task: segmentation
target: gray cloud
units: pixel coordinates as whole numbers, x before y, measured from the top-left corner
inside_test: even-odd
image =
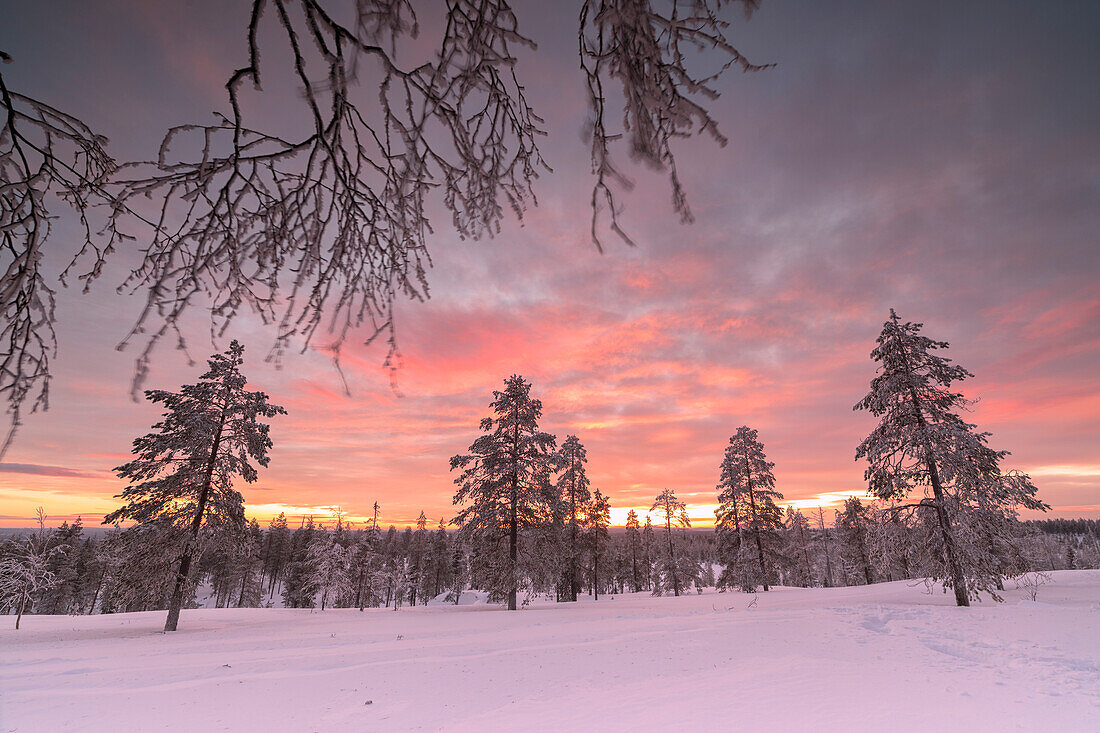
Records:
[[[90,478],[97,477],[94,473],[57,466],[17,463],[1,463],[0,472],[46,476],[80,478]]]

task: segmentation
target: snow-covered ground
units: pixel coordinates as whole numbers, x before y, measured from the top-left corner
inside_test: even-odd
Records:
[[[17,633],[9,616],[0,618],[0,731],[219,731],[572,730],[943,730],[1099,731],[1100,727],[1100,571],[1057,572],[1034,603],[1020,590],[1008,590],[1006,603],[955,609],[947,596],[903,583],[840,589],[779,589],[756,596],[711,593],[676,598],[633,595],[569,604],[539,603],[514,614],[486,604],[359,612],[355,610],[211,609],[184,611],[178,633],[162,635],[163,612],[87,617],[26,617]]]

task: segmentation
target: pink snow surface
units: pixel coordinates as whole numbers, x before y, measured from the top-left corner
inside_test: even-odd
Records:
[[[839,589],[778,589],[755,596],[732,593],[656,598],[642,594],[565,604],[540,602],[513,614],[491,605],[360,611],[356,610],[208,609],[184,611],[178,633],[162,635],[163,612],[84,617],[25,617],[18,633],[10,616],[0,618],[0,731],[233,731],[564,730],[820,730],[875,731],[1100,730],[1100,571],[1059,571],[1033,602],[1009,583],[1006,603],[956,609],[948,596],[903,582]]]

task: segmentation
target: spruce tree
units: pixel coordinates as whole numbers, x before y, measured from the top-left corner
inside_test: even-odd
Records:
[[[951,387],[973,374],[934,352],[948,348],[948,343],[921,336],[922,323],[902,322],[892,308],[870,357],[880,365],[866,396],[853,407],[879,417],[879,423],[857,449],[855,458],[869,461],[865,474],[871,495],[890,501],[906,499],[918,487],[925,495],[916,503],[899,507],[932,513],[937,529],[930,568],[932,577],[953,590],[957,606],[969,606],[970,597],[985,589],[992,594],[1000,577],[982,540],[983,529],[1015,515],[1016,507],[1042,510],[1049,507],[1036,498],[1036,488],[1025,474],[1001,471],[1000,463],[1008,451],[995,451],[987,446],[988,433],[981,433],[957,414],[971,403]]]
[[[586,523],[591,541],[593,562],[592,575],[593,598],[598,601],[600,584],[601,558],[606,559],[608,552],[608,529],[610,525],[610,504],[608,499],[598,488],[591,499],[591,504],[587,513]],[[604,562],[603,570],[604,574],[608,573],[609,569]]]
[[[906,579],[911,578],[913,564],[911,560],[915,538],[914,531],[894,502],[879,502],[872,509],[869,527],[869,551],[872,567],[880,579],[891,581],[901,578]],[[999,558],[1006,548],[996,547],[994,550]]]
[[[278,516],[271,520],[269,526],[265,540],[264,572],[268,585],[268,597],[271,598],[285,570],[291,546],[291,535],[285,513],[281,512]]]
[[[143,524],[166,524],[186,529],[173,590],[169,602],[165,631],[176,631],[184,590],[202,530],[225,527],[241,530],[244,524],[243,496],[232,487],[235,475],[253,483],[258,475],[251,461],[267,467],[271,445],[268,425],[260,421],[286,412],[283,408],[270,404],[265,393],[246,390],[246,379],[240,370],[244,347],[234,340],[227,351],[210,357],[208,370],[195,385],[184,385],[179,392],[147,390],[144,396],[153,403],[164,405],[163,420],[154,426],[155,431],[133,441],[134,460],[115,469],[116,473],[131,484],[118,495],[125,505],[105,517],[104,524],[128,520]]]
[[[457,505],[466,505],[453,520],[468,538],[485,541],[493,549],[507,542],[507,555],[503,557],[495,553],[490,564],[492,576],[488,587],[491,597],[507,600],[509,610],[516,610],[518,589],[521,581],[519,557],[520,535],[527,529],[549,521],[552,510],[549,474],[556,442],[554,436],[539,430],[538,423],[542,413],[542,402],[529,396],[531,385],[517,374],[506,379],[504,391],[494,391],[494,399],[490,406],[493,416],[482,419],[480,427],[484,433],[471,444],[469,453],[451,457],[451,470],[462,469],[455,482],[459,488],[452,501]]]
[[[425,604],[439,595],[449,586],[450,553],[445,521],[442,517],[436,529],[432,534],[425,557],[424,570],[421,574],[421,595]]]
[[[651,517],[647,512],[646,521],[641,533],[642,539],[642,565],[641,569],[644,589],[649,591],[652,587],[652,577],[654,561],[654,548],[655,540]]]
[[[349,593],[355,586],[355,576],[352,569],[350,552],[338,540],[337,532],[324,531],[317,535],[309,546],[307,562],[309,568],[308,579],[310,586],[320,591],[321,597],[321,612],[327,607],[330,598],[336,606],[340,597]]]
[[[427,519],[426,515],[422,509],[416,522],[416,531],[412,532],[407,552],[408,562],[409,600],[409,605],[413,606],[417,605],[418,593],[420,589],[424,565],[425,556],[427,551]]]
[[[834,577],[833,573],[829,531],[824,521],[824,507],[818,506],[816,513],[826,565],[826,569],[824,587],[832,587],[834,584]]]
[[[641,584],[641,577],[639,571],[639,558],[640,526],[636,512],[632,508],[628,513],[626,521],[626,531],[627,541],[629,545],[630,569],[630,575],[632,583],[632,591],[636,593],[640,590]]]
[[[81,564],[84,559],[81,554],[83,525],[79,516],[71,525],[66,521],[50,533],[48,544],[49,548],[64,548],[51,554],[47,569],[55,576],[55,584],[48,588],[41,589],[35,602],[36,612],[42,614],[61,614],[70,613],[76,601],[81,580]]]
[[[400,606],[399,588],[403,587],[404,569],[404,561],[400,551],[400,542],[395,525],[390,525],[383,540],[381,555],[381,567],[375,574],[375,582],[386,590],[385,604],[387,608],[392,600],[394,603],[394,611]]]
[[[654,594],[659,595],[670,586],[675,596],[679,596],[681,592],[681,573],[672,537],[672,526],[674,522],[679,526],[690,527],[690,522],[687,517],[685,504],[678,500],[673,489],[665,488],[655,499],[650,511],[659,511],[663,514],[666,528],[667,554],[661,564],[661,570],[658,581],[654,583]]]
[[[716,526],[725,568],[720,582],[724,585],[738,585],[747,591],[754,591],[759,584],[767,592],[769,588],[765,549],[774,552],[780,541],[778,531],[782,526],[782,514],[774,501],[783,497],[774,487],[773,464],[767,460],[756,430],[743,426],[731,437],[721,465],[719,503]]]
[[[446,601],[459,606],[462,593],[470,574],[466,553],[462,537],[458,536],[453,541],[451,547],[451,561],[450,570],[451,584]]]
[[[370,525],[361,533],[355,545],[352,558],[357,576],[355,605],[363,612],[365,605],[375,605],[373,591],[374,585],[374,574],[378,571],[379,553],[381,538],[378,522],[380,506],[376,500],[373,504],[373,513]]]
[[[800,565],[802,578],[806,587],[814,586],[812,567],[809,554],[808,527],[808,521],[804,515],[792,506],[786,508],[785,523],[788,535],[788,546],[791,551],[791,558],[796,565]]]
[[[869,585],[875,582],[871,567],[869,542],[871,534],[872,517],[868,507],[855,497],[851,497],[845,500],[843,510],[836,513],[835,523],[837,534],[839,556],[849,578],[855,577],[858,582],[849,584],[859,584],[858,579]]]
[[[579,524],[584,521],[583,512],[591,500],[590,485],[585,468],[587,458],[584,446],[575,435],[569,435],[563,443],[558,454],[558,463],[560,471],[557,481],[557,488],[567,514],[565,519],[568,533],[567,562],[567,601],[576,601],[580,586],[578,573],[579,541]]]
[[[263,541],[263,533],[257,521],[253,519],[249,522],[239,557],[239,566],[236,573],[240,590],[236,606],[254,608],[260,606],[262,595],[262,574],[263,560],[261,552]]]
[[[289,608],[312,608],[315,602],[316,588],[309,580],[310,567],[307,562],[308,550],[316,533],[313,516],[302,520],[299,527],[291,534],[285,572],[283,577],[282,588],[283,606]]]

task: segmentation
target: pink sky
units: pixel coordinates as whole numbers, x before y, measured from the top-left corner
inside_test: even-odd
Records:
[[[337,506],[356,519],[379,500],[386,523],[454,516],[448,459],[471,444],[494,390],[513,372],[527,376],[545,407],[543,427],[560,438],[575,432],[588,449],[590,477],[619,510],[646,506],[667,485],[690,504],[692,517],[711,517],[722,449],[738,425],[755,426],[775,467],[778,490],[801,506],[833,502],[865,487],[853,450],[872,425],[869,415],[851,412],[875,371],[868,355],[890,307],[952,345],[949,354],[976,375],[961,388],[979,401],[969,419],[993,434],[991,446],[1012,451],[1005,466],[1029,472],[1057,515],[1100,517],[1100,246],[1100,107],[1092,94],[1097,10],[1078,4],[886,7],[879,3],[805,4],[769,0],[747,25],[735,12],[732,36],[755,61],[777,61],[775,70],[726,78],[715,114],[732,143],[685,142],[677,149],[697,223],[677,224],[664,181],[640,171],[624,217],[639,247],[613,245],[601,256],[589,242],[582,81],[575,71],[574,10],[521,2],[516,9],[541,49],[520,69],[551,132],[544,152],[556,172],[538,182],[540,207],[487,242],[461,242],[437,215],[430,302],[401,304],[398,323],[403,362],[392,391],[379,348],[348,344],[342,357],[350,398],[324,352],[290,356],[281,372],[262,362],[273,335],[245,317],[221,344],[212,345],[195,313],[192,353],[200,360],[235,336],[246,344],[246,375],[290,413],[274,421],[272,463],[255,485],[241,487],[254,515],[324,513]],[[241,18],[229,15],[208,31],[219,4],[106,3],[93,19],[79,2],[23,3],[0,9],[0,46],[18,59],[4,70],[11,85],[69,109],[109,136],[118,158],[149,156],[163,128],[225,108],[220,85],[242,57]],[[49,413],[31,417],[0,470],[0,526],[25,525],[39,504],[56,520],[82,514],[89,524],[114,508],[121,485],[111,472],[159,415],[127,398],[135,351],[115,352],[141,304],[113,292],[128,256],[124,253],[90,296],[63,290],[59,310],[61,347]],[[172,389],[201,372],[165,346],[147,386]],[[70,250],[61,221],[51,254],[60,263]]]

